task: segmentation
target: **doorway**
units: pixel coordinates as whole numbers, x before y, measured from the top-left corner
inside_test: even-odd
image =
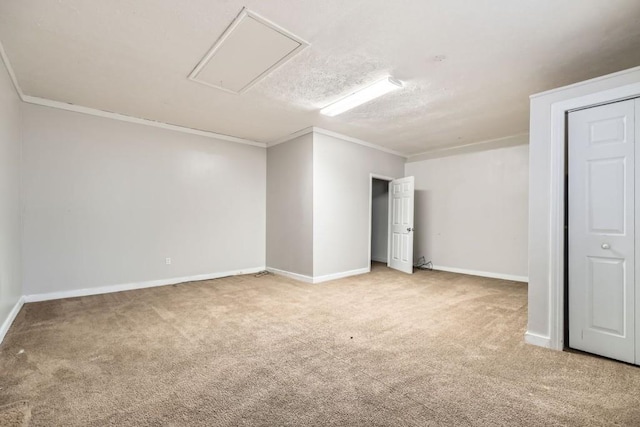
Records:
[[[415,188],[415,180],[413,176],[396,179],[370,173],[369,216],[368,261],[370,270],[372,261],[386,262],[388,267],[409,274],[413,274],[414,206]]]
[[[571,112],[567,115],[568,133],[567,151],[568,155],[567,239],[566,256],[568,263],[566,296],[568,312],[568,341],[571,348],[635,364],[640,364],[640,288],[637,284],[636,268],[640,253],[640,234],[635,229],[635,216],[640,210],[640,151],[634,148],[640,140],[640,100],[632,99]]]
[[[370,254],[370,263],[377,262],[388,264],[388,247],[389,225],[389,184],[390,180],[372,177],[371,180],[371,214],[370,245],[371,249]]]

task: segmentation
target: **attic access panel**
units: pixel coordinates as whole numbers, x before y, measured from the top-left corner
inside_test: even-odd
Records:
[[[303,49],[308,46],[307,42],[245,8],[225,31],[192,72],[189,79],[206,85],[237,94],[241,94]]]

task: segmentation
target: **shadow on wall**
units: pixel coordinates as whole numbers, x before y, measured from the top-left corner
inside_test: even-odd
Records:
[[[431,249],[427,238],[431,226],[428,211],[429,201],[431,197],[430,191],[424,190],[415,190],[414,197],[414,227],[415,231],[414,236],[414,265],[420,257],[424,256],[426,261],[434,261],[430,258],[431,254]]]

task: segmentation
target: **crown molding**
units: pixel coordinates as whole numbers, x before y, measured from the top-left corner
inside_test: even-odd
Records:
[[[221,140],[263,148],[266,148],[266,144],[254,141],[217,133],[156,121],[138,118],[131,116],[82,106],[48,99],[24,95],[22,100],[27,103],[95,116],[101,117],[159,128]]]
[[[355,138],[342,134],[317,127],[312,127],[314,132],[328,136],[333,137],[357,144],[365,146],[376,150],[395,155],[407,159],[408,155],[373,143],[359,139]]]
[[[299,137],[313,132],[315,128],[311,127],[306,127],[295,132],[272,141],[269,142],[265,145],[269,148],[289,141]]]
[[[344,140],[345,141],[361,145],[380,151],[395,155],[404,158],[409,158],[406,154],[383,147],[379,145],[355,138],[342,134],[317,127],[307,127],[295,132],[291,134],[267,143],[267,147],[272,147],[310,133],[315,133],[324,135]]]
[[[515,146],[528,144],[529,140],[529,132],[488,140],[457,146],[435,149],[408,156],[407,163],[411,163],[426,160],[463,154],[494,149],[511,147]]]
[[[18,95],[23,102],[24,100],[24,94],[21,88],[18,83],[17,79],[12,66],[9,60],[5,50],[2,43],[0,41],[0,57],[2,60],[9,75],[15,89]]]

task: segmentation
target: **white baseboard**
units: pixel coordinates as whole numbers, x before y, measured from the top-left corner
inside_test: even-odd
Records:
[[[373,261],[384,263],[386,264],[388,262],[386,257],[380,257],[372,256],[371,259]]]
[[[25,302],[25,297],[21,296],[12,309],[7,317],[2,324],[0,328],[0,344],[3,341],[7,333],[13,322],[17,316]]]
[[[24,302],[28,303],[52,300],[110,293],[139,289],[169,285],[195,281],[208,280],[237,275],[252,274],[265,270],[265,266],[257,267],[231,271],[191,276],[132,283],[106,286],[102,287],[63,291],[57,292],[27,295],[24,298]]]
[[[525,334],[525,342],[529,344],[547,348],[551,348],[551,342],[550,337],[543,336],[533,333],[527,331]]]
[[[322,276],[317,276],[313,278],[313,283],[320,283],[328,281],[347,277],[366,273],[370,272],[370,267],[365,267],[367,268],[358,269],[344,272],[336,273],[331,274]]]
[[[435,265],[434,264],[433,269],[436,270],[457,273],[490,278],[494,278],[498,279],[528,283],[529,279],[525,276],[521,276],[498,273],[489,272],[473,270]]]
[[[274,274],[279,275],[290,278],[307,283],[314,283],[313,277],[296,273],[291,272],[271,267],[267,267],[266,270]]]
[[[343,272],[326,275],[322,276],[316,276],[314,277],[291,272],[270,267],[267,267],[267,271],[271,272],[275,274],[280,275],[298,280],[306,283],[315,284],[347,277],[366,273],[370,272],[370,268],[365,268]]]

